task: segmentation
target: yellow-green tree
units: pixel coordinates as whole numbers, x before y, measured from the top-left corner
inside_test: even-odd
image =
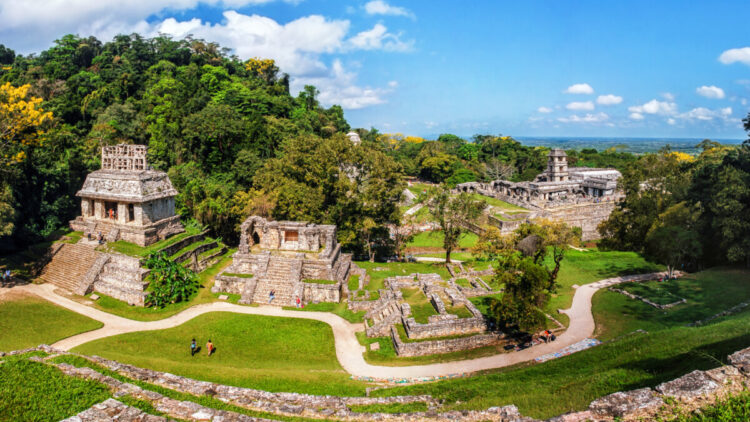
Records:
[[[26,84],[19,87],[14,87],[10,83],[6,83],[0,87],[0,172],[8,167],[25,160],[27,156],[27,149],[41,145],[45,132],[43,125],[47,122],[52,120],[52,112],[45,112],[40,106],[43,99],[27,95],[31,85]]]

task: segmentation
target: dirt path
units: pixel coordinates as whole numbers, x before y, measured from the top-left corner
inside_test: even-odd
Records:
[[[591,310],[591,300],[594,293],[601,288],[628,281],[657,278],[665,273],[652,273],[643,275],[616,277],[581,286],[575,293],[571,308],[564,311],[570,318],[569,328],[552,343],[538,345],[524,350],[475,359],[434,364],[398,367],[379,366],[368,364],[364,359],[365,348],[357,341],[355,333],[364,329],[363,324],[353,324],[332,313],[284,310],[278,307],[268,306],[251,307],[222,302],[216,302],[194,306],[163,320],[144,322],[119,317],[79,303],[54,293],[54,286],[48,284],[19,286],[12,288],[34,294],[60,306],[102,322],[102,328],[64,339],[51,346],[65,351],[93,340],[130,332],[166,329],[180,325],[200,315],[211,312],[229,312],[246,314],[319,320],[326,323],[333,328],[337,358],[344,369],[352,375],[377,379],[398,378],[423,378],[466,373],[508,366],[531,360],[543,355],[557,351],[594,335],[595,324]]]

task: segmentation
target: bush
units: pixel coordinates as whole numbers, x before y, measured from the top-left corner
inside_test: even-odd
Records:
[[[189,299],[191,295],[197,291],[198,285],[198,279],[195,273],[189,269],[171,260],[162,252],[158,252],[151,255],[145,263],[147,268],[152,269],[150,274],[152,290],[148,297],[146,305],[152,307],[163,307],[168,304],[181,302]]]

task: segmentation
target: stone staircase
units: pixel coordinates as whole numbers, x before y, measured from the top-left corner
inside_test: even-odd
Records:
[[[300,279],[302,260],[298,257],[294,258],[270,256],[266,273],[260,277],[253,291],[252,302],[259,303],[268,303],[270,291],[275,291],[275,297],[271,304],[279,306],[295,306],[297,297],[302,298],[302,283]]]
[[[94,289],[98,292],[126,302],[132,305],[144,306],[147,294],[144,291],[149,283],[144,281],[149,272],[149,270],[140,267],[140,263],[138,259],[117,255],[111,255],[111,259],[104,266],[98,277],[94,283]]]
[[[88,286],[81,286],[87,280],[94,281],[88,274],[94,272],[94,267],[103,260],[100,259],[103,254],[99,253],[89,246],[74,244],[65,244],[55,254],[43,270],[39,278],[46,282],[50,283],[59,287],[78,294],[86,294],[91,283],[89,281]],[[83,287],[87,288],[82,292]]]

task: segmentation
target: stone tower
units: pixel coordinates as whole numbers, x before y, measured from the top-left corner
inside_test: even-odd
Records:
[[[165,172],[152,170],[146,160],[147,147],[143,145],[133,145],[121,144],[102,148],[102,168],[87,175],[83,188],[75,195],[81,198],[81,216],[70,222],[71,229],[96,237],[101,233],[108,241],[123,240],[144,246],[154,243],[173,234],[184,231],[179,216],[175,214],[175,203],[174,198],[178,193]]]
[[[566,153],[561,149],[556,148],[551,150],[548,156],[548,161],[546,173],[547,173],[549,182],[565,182],[569,181],[567,159]]]

